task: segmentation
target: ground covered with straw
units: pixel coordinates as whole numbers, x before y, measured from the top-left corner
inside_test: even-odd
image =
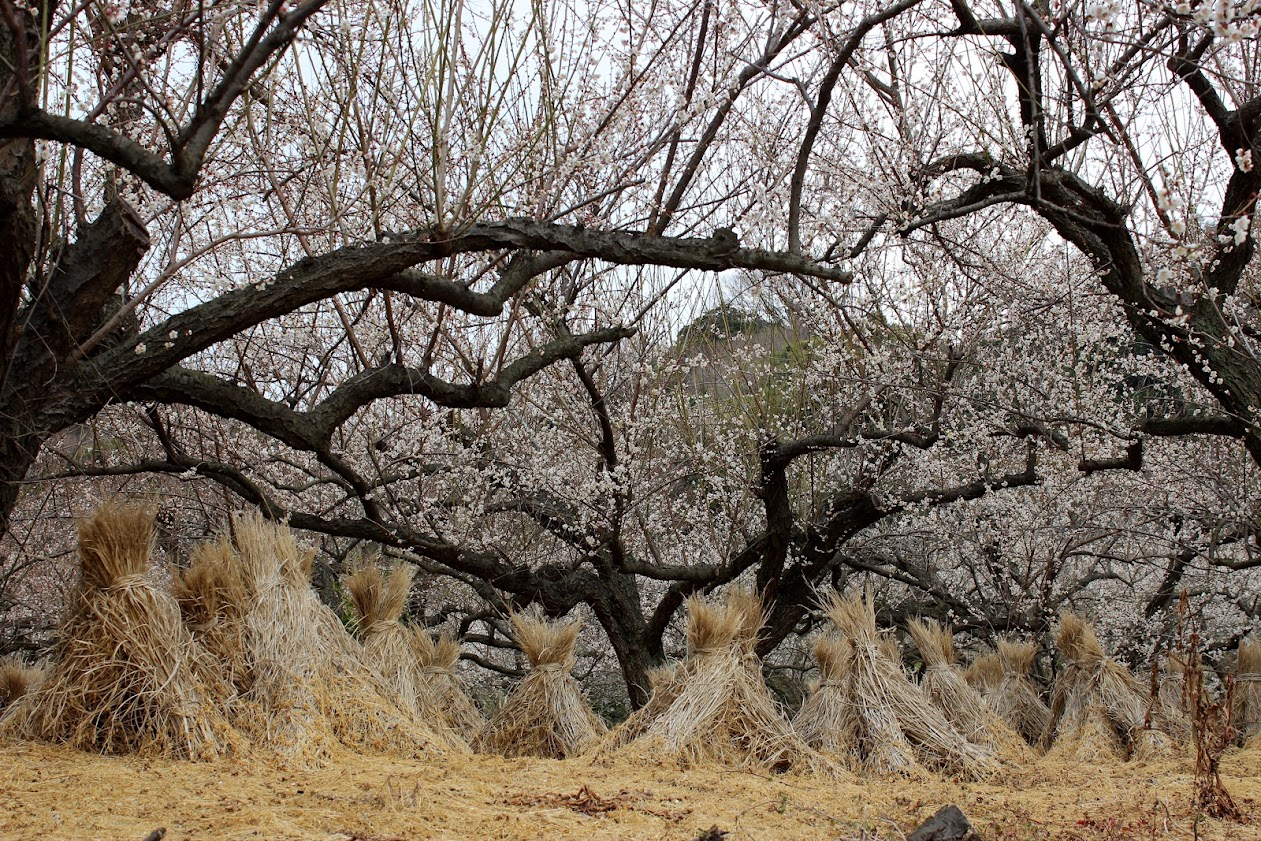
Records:
[[[732,839],[897,839],[947,802],[961,805],[988,841],[1110,841],[1122,839],[1261,839],[1261,750],[1234,752],[1223,763],[1224,782],[1248,813],[1244,825],[1197,819],[1191,808],[1191,760],[1178,758],[1110,766],[1033,764],[992,781],[964,784],[940,779],[863,781],[812,775],[771,775],[705,768],[686,771],[633,764],[606,766],[583,759],[548,760],[460,754],[430,761],[337,752],[322,768],[284,767],[254,754],[197,763],[155,758],[99,756],[60,746],[9,743],[0,745],[0,839],[141,839],[160,826],[167,829],[166,841],[193,839],[367,839],[548,838],[692,839],[714,825]]]

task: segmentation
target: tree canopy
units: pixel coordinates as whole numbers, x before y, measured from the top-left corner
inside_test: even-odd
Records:
[[[1260,6],[1249,2],[1027,3],[903,0],[848,3],[662,2],[639,8],[607,3],[275,0],[254,6],[106,0],[0,3],[0,604],[8,647],[27,645],[55,613],[65,522],[93,498],[122,491],[162,496],[169,554],[224,525],[228,511],[248,505],[316,536],[329,568],[368,545],[415,563],[432,583],[421,621],[454,623],[472,641],[503,646],[503,608],[539,602],[550,615],[589,610],[607,639],[632,702],[644,701],[648,672],[678,640],[677,610],[690,593],[752,582],[768,607],[762,654],[811,631],[817,588],[878,581],[886,612],[931,615],[978,636],[1043,629],[1063,604],[1088,604],[1137,651],[1168,634],[1178,591],[1187,590],[1214,619],[1213,640],[1227,647],[1254,624],[1261,396],[1254,242],[1261,123]]]

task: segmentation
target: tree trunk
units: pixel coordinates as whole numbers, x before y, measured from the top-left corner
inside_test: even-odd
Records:
[[[612,645],[620,666],[632,708],[637,709],[645,704],[651,695],[647,672],[663,663],[664,659],[660,637],[654,640],[647,639],[647,623],[642,610],[637,583],[634,576],[607,571],[600,577],[601,597],[590,601],[595,613]]]
[[[8,534],[11,516],[20,498],[23,480],[38,454],[45,439],[33,434],[15,434],[8,423],[0,427],[0,538]]]

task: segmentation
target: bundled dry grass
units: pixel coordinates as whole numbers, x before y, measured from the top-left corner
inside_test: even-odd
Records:
[[[968,685],[956,663],[952,633],[934,621],[921,619],[910,622],[908,628],[926,667],[920,688],[963,736],[973,743],[989,746],[1007,759],[1018,761],[1031,758],[1027,743],[999,717],[979,691]]]
[[[853,712],[845,697],[845,683],[848,648],[846,641],[832,634],[824,634],[816,640],[813,650],[819,668],[820,678],[811,689],[793,721],[794,728],[807,744],[824,753],[847,757],[855,755],[859,747],[852,741],[857,729],[846,718]]]
[[[1232,713],[1233,725],[1241,738],[1247,740],[1261,732],[1261,642],[1252,636],[1241,640],[1238,649],[1234,677],[1235,682]]]
[[[473,744],[477,750],[512,757],[529,756],[559,759],[578,754],[594,744],[606,731],[604,724],[592,711],[579,685],[570,673],[575,663],[575,647],[581,624],[578,620],[550,622],[536,612],[517,612],[510,617],[516,642],[530,663],[530,671],[508,697],[499,711],[481,730]]]
[[[460,648],[459,643],[443,631],[435,640],[424,627],[412,627],[410,636],[411,648],[422,686],[418,697],[422,700],[422,717],[427,721],[440,721],[444,727],[457,733],[464,739],[472,740],[484,725],[485,720],[467,693],[457,671]]]
[[[1001,719],[1031,746],[1040,742],[1050,720],[1050,712],[1031,676],[1037,648],[1033,643],[1003,640],[998,643],[997,650],[991,657],[999,672],[999,679],[993,690],[985,694],[986,699]]]
[[[757,635],[763,622],[760,597],[748,590],[733,588],[721,602],[694,597],[687,601],[689,657],[682,663],[654,674],[653,694],[649,702],[612,733],[604,750],[610,755],[621,752],[689,768],[713,765],[783,771],[791,769],[836,770],[795,733],[766,688],[756,652]]]
[[[881,655],[892,664],[896,665],[901,670],[906,673],[905,666],[903,660],[903,654],[897,640],[891,632],[884,632],[880,634],[878,646]]]
[[[985,736],[983,732],[993,718],[986,714],[987,708],[980,694],[967,684],[957,667],[952,634],[938,623],[931,620],[915,619],[908,624],[908,629],[920,653],[924,666],[924,673],[921,684],[922,690],[963,736],[974,741]]]
[[[433,700],[427,697],[427,685],[420,682],[412,648],[411,634],[400,622],[408,600],[416,569],[410,565],[395,566],[387,576],[377,562],[365,562],[352,570],[344,579],[344,585],[353,618],[353,626],[362,644],[364,661],[379,674],[393,690],[412,714],[440,726],[440,722],[422,714],[434,706]]]
[[[16,657],[0,659],[0,713],[20,698],[35,690],[43,679],[43,670],[26,664]]]
[[[1169,652],[1161,660],[1156,693],[1155,720],[1157,726],[1179,744],[1188,744],[1191,739],[1191,722],[1187,705],[1187,658],[1178,652]]]
[[[1001,686],[1004,676],[1003,666],[997,653],[993,652],[976,656],[964,672],[965,681],[984,696],[987,697]]]
[[[19,737],[42,739],[102,753],[143,753],[197,759],[211,759],[233,748],[238,740],[219,709],[232,690],[182,623],[178,606],[170,594],[151,585],[146,577],[153,548],[153,511],[146,508],[106,503],[79,526],[80,575],[55,643],[51,670],[38,688],[26,694],[4,712],[3,730]]]
[[[1138,680],[1123,666],[1106,656],[1091,626],[1081,617],[1070,611],[1061,615],[1056,634],[1056,647],[1064,661],[1064,666],[1056,682],[1048,723],[1042,738],[1043,746],[1054,759],[1062,761],[1113,761],[1127,758],[1136,752],[1144,753],[1160,749],[1169,743],[1168,737],[1149,727],[1149,694]]]
[[[907,680],[904,673],[881,652],[872,599],[856,594],[846,597],[830,594],[825,608],[840,638],[815,649],[829,658],[828,672],[834,679],[824,679],[793,722],[812,745],[835,749],[857,770],[870,773],[914,773],[924,767],[969,778],[984,777],[998,768],[992,753],[969,742],[945,719],[920,688]]]
[[[319,601],[309,582],[314,553],[300,550],[288,528],[255,515],[236,517],[233,524],[248,603],[244,618],[246,649],[253,680],[241,710],[243,723],[259,743],[290,758],[313,763],[322,759],[336,742],[348,747],[406,756],[440,753],[444,746],[460,747],[434,732],[409,711],[406,701],[363,661],[363,648],[347,634],[336,614]]]
[[[185,569],[171,569],[171,588],[178,604],[185,624],[196,639],[226,672],[226,678],[240,694],[249,690],[252,678],[246,649],[244,617],[247,592],[241,577],[241,570],[229,540],[226,537],[194,546],[191,563]]]

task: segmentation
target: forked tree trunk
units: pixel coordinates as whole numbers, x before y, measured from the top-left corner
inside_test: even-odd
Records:
[[[34,255],[36,238],[36,216],[33,201],[36,180],[35,143],[28,139],[0,140],[0,538],[7,534],[10,517],[18,499],[21,481],[32,463],[41,442],[20,431],[27,419],[13,416],[12,398],[20,373],[12,364],[20,332],[19,307]],[[0,24],[0,118],[9,117],[31,103],[34,87],[31,77],[32,60],[37,56],[35,22],[30,12],[14,5],[12,18],[20,25],[20,35],[11,26]],[[26,67],[25,78],[19,78],[18,71]]]

